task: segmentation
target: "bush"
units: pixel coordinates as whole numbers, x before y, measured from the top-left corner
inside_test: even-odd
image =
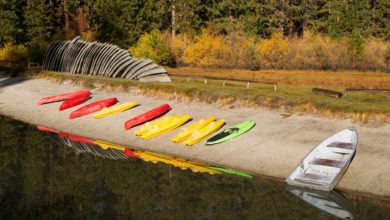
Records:
[[[172,65],[172,57],[169,48],[168,44],[165,40],[161,32],[157,30],[153,30],[150,34],[146,33],[142,35],[135,46],[129,49],[134,57],[142,57],[151,59],[158,64],[163,65]]]
[[[226,41],[228,44],[230,48],[231,52],[230,60],[228,61],[231,66],[229,67],[237,67],[244,68],[257,69],[259,68],[258,64],[257,59],[258,54],[255,48],[255,39],[247,36],[246,34],[239,32],[235,32],[227,36]]]
[[[271,39],[262,39],[256,46],[256,50],[259,54],[257,58],[259,63],[260,63],[261,68],[284,68],[287,61],[287,57],[289,46],[288,40],[281,34],[283,33],[276,33],[272,34]]]
[[[37,46],[33,47],[29,47],[28,50],[28,56],[27,60],[30,62],[42,64],[44,57],[45,54],[47,49],[48,49],[49,44],[46,42],[42,42]]]
[[[192,43],[192,39],[189,37],[188,37],[186,33],[182,33],[184,34],[177,34],[174,39],[173,37],[168,38],[169,49],[170,51],[175,65],[181,66],[185,64],[185,63],[183,60],[184,53],[187,47]]]
[[[203,29],[201,35],[196,37],[194,41],[185,51],[183,57],[183,61],[188,64],[194,66],[215,67],[230,66],[230,60],[232,53],[230,48],[227,44],[226,45],[222,36],[215,36],[208,34],[207,30]]]
[[[358,68],[360,69],[375,70],[389,71],[389,66],[388,66],[390,59],[390,42],[375,38],[372,37],[367,39],[365,45],[363,53],[364,55],[363,59],[359,64]]]
[[[87,42],[91,42],[96,41],[97,37],[97,32],[95,32],[90,30],[86,32],[82,32],[81,35],[82,40],[86,41]]]
[[[285,38],[281,33],[274,33],[270,39],[261,39],[258,42],[254,37],[248,36],[244,33],[240,32],[234,32],[227,35],[215,35],[211,34],[205,30],[202,30],[201,34],[192,38],[188,36],[184,33],[176,35],[175,39],[166,37],[172,57],[178,65],[184,65],[206,67],[220,67],[231,68],[266,69],[270,68],[279,69],[346,70],[350,69],[390,71],[390,41],[373,37],[367,38],[363,38],[359,33],[355,33],[349,37],[343,37],[336,39],[309,31],[305,31],[302,37]]]
[[[28,52],[27,48],[23,45],[13,45],[13,44],[9,42],[5,44],[3,48],[0,49],[0,60],[21,61],[26,61],[27,59]]]
[[[63,41],[70,40],[74,39],[77,35],[75,34],[74,30],[70,30],[72,29],[58,27],[58,28],[55,29],[54,33],[50,39],[50,41]]]

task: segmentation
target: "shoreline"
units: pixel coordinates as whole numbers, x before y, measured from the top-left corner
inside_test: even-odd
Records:
[[[287,118],[279,112],[261,108],[233,107],[228,105],[222,107],[217,104],[208,104],[197,102],[186,103],[170,100],[164,100],[146,96],[137,95],[134,89],[126,93],[113,92],[96,89],[91,90],[93,98],[82,105],[107,98],[118,97],[118,104],[129,101],[138,101],[140,105],[121,113],[100,119],[96,119],[89,115],[70,120],[68,119],[69,113],[81,106],[74,107],[60,112],[58,108],[61,102],[54,103],[37,106],[37,100],[43,97],[70,92],[83,89],[82,87],[66,82],[58,84],[41,79],[23,78],[0,78],[0,114],[35,125],[40,125],[66,132],[94,139],[99,139],[141,150],[146,150],[239,170],[253,174],[283,181],[312,148],[325,139],[335,133],[352,125],[358,129],[359,141],[356,155],[353,161],[335,189],[373,197],[383,197],[387,199],[390,197],[390,188],[387,184],[390,180],[390,160],[387,159],[390,155],[390,125],[384,124],[374,128],[355,123],[349,120],[319,118],[311,115],[301,115],[293,114]],[[256,121],[256,126],[247,133],[237,138],[219,145],[205,146],[203,141],[190,147],[173,143],[169,140],[178,132],[179,128],[165,134],[149,140],[143,140],[132,133],[140,126],[125,131],[123,124],[129,119],[165,103],[171,104],[172,110],[166,114],[191,114],[193,121],[183,126],[187,126],[203,118],[211,116],[224,119],[226,123],[222,128],[223,129],[243,121],[252,119]]]

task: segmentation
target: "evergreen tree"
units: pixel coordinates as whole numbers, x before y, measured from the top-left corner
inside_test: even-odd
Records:
[[[40,42],[48,40],[51,35],[51,32],[54,28],[50,25],[51,21],[50,9],[49,6],[45,0],[27,0],[27,5],[24,12],[25,16],[25,24],[27,29],[26,34],[29,40],[29,44],[32,46],[37,46]]]
[[[309,20],[307,25],[309,29],[316,33],[327,33],[328,27],[329,15],[331,10],[330,9],[326,3],[329,2],[326,0],[314,0],[316,1],[312,1],[312,9],[311,11]]]
[[[369,11],[369,14],[371,18],[370,23],[370,27],[372,30],[373,36],[386,38],[384,39],[389,40],[390,40],[390,1],[386,0],[372,0],[371,3],[371,7]]]
[[[314,6],[314,0],[282,0],[278,6],[281,13],[282,24],[283,32],[285,36],[291,37],[295,35],[302,36],[304,30],[308,24],[311,17]]]
[[[272,33],[280,31],[281,23],[281,12],[277,9],[277,5],[275,1],[271,0],[264,0],[260,2],[252,0],[247,1],[245,6],[244,11],[241,17],[241,20],[245,26],[246,31],[251,34],[255,36],[262,37],[270,37]]]
[[[343,2],[337,0],[333,0],[326,3],[324,7],[328,7],[329,9],[328,32],[330,36],[334,37],[347,36],[351,35],[354,30],[358,30],[363,36],[367,36],[371,31],[369,27],[369,18],[368,10],[369,6],[367,0],[354,0]]]
[[[170,17],[169,2],[165,1],[157,1],[150,0],[146,1],[138,0],[133,1],[117,0],[113,1],[105,0],[98,0],[96,7],[96,15],[97,23],[96,27],[99,35],[99,40],[116,44],[124,48],[126,48],[136,43],[141,34],[157,29],[163,30],[169,28],[170,24]]]
[[[3,46],[6,42],[17,43],[24,37],[22,35],[23,31],[23,20],[21,15],[22,9],[25,3],[25,0],[0,0],[0,46]]]
[[[178,31],[182,33],[186,32],[189,33],[195,33],[199,32],[202,28],[206,28],[210,20],[212,12],[213,1],[209,0],[204,1],[198,0],[175,0],[174,5],[175,3],[176,15],[176,26]]]

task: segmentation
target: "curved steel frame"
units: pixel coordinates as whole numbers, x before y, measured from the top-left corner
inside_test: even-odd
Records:
[[[119,76],[124,78],[137,80],[148,76],[161,74],[161,77],[153,77],[145,78],[145,82],[155,78],[155,81],[162,81],[166,82],[170,80],[166,70],[149,59],[139,58],[139,59],[132,57],[131,53],[127,50],[122,49],[115,45],[94,42],[90,43],[85,42],[79,37],[77,37],[72,40],[63,42],[58,41],[54,41],[48,48],[43,59],[42,70],[68,72],[73,74],[96,75],[111,77],[115,77]]]

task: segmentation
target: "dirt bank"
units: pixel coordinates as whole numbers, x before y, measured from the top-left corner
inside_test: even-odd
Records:
[[[255,174],[264,175],[284,179],[313,147],[327,137],[353,124],[350,120],[344,120],[317,118],[309,115],[293,115],[286,117],[279,112],[266,110],[259,108],[247,108],[227,106],[221,107],[217,105],[194,102],[190,103],[162,100],[138,95],[134,92],[124,93],[115,93],[96,89],[92,90],[94,96],[87,103],[116,96],[120,103],[137,100],[140,106],[112,116],[100,119],[94,119],[91,115],[69,120],[69,113],[76,108],[69,109],[59,112],[58,108],[61,103],[54,103],[40,106],[36,104],[39,98],[83,89],[69,83],[56,84],[40,79],[16,78],[1,78],[0,83],[0,114],[30,123],[49,127],[59,130],[91,138],[104,140],[142,150],[147,150],[240,170]],[[249,119],[255,120],[257,124],[254,129],[242,136],[225,143],[213,146],[205,146],[202,142],[190,147],[170,142],[171,138],[177,133],[178,129],[150,140],[143,140],[133,135],[134,128],[129,131],[125,131],[124,126],[125,121],[152,108],[165,103],[171,104],[172,110],[167,114],[190,114],[195,122],[202,118],[213,116],[224,119],[226,123],[224,128]],[[346,173],[336,187],[337,189],[354,191],[390,197],[390,133],[390,125],[386,124],[376,127],[363,126],[355,124],[359,134],[359,143],[356,157]]]

